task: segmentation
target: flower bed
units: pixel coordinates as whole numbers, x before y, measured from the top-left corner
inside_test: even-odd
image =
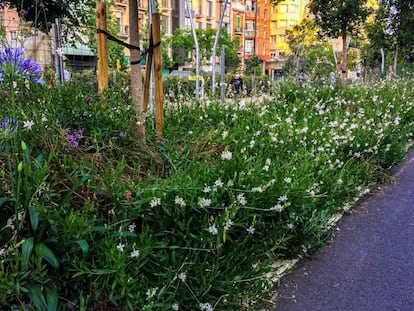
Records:
[[[73,85],[48,88],[37,84],[18,83],[12,88],[0,83],[4,96],[0,98],[1,133],[0,158],[2,186],[0,190],[0,305],[18,308],[25,305],[62,310],[243,310],[264,308],[271,304],[271,274],[278,269],[272,264],[278,260],[295,258],[315,252],[331,237],[331,217],[347,208],[373,185],[388,179],[387,169],[402,160],[413,137],[414,107],[413,81],[396,80],[367,87],[357,85],[347,89],[279,84],[271,97],[262,96],[222,105],[213,101],[202,104],[191,102],[166,104],[164,138],[156,141],[152,116],[147,117],[147,144],[143,144],[133,136],[133,110],[125,100],[125,93],[116,88],[109,90],[106,99],[100,99]]]

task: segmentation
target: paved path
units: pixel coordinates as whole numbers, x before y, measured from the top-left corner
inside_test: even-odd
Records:
[[[295,272],[282,278],[277,292],[282,296],[277,302],[275,311],[414,311],[414,152],[410,152],[403,166],[392,170],[396,180],[391,184],[385,186],[354,209],[352,215],[344,216],[338,224],[338,230],[333,241],[319,253],[312,258],[303,260],[296,265]]]

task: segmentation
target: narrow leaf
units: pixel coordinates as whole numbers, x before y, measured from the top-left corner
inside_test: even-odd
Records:
[[[58,292],[55,286],[46,286],[45,289],[46,300],[47,306],[47,311],[55,311],[57,310],[58,302]]]
[[[39,217],[40,215],[36,208],[33,206],[29,206],[29,214],[32,228],[35,232],[37,230],[39,222]]]
[[[43,243],[40,243],[35,247],[35,251],[38,256],[41,257],[51,264],[54,268],[58,269],[60,264],[58,260],[52,251]]]
[[[72,194],[85,182],[88,180],[93,178],[93,176],[91,175],[87,175],[83,177],[70,189],[70,191],[65,195],[66,196],[62,199],[61,204],[65,203],[70,199]]]
[[[46,301],[44,296],[39,285],[34,283],[31,283],[27,286],[28,290],[28,295],[32,302],[38,310],[45,310],[46,308]]]
[[[22,245],[22,266],[25,267],[28,263],[30,257],[32,253],[34,241],[33,237],[32,237],[25,240]]]
[[[89,251],[89,246],[86,240],[82,239],[83,240],[77,240],[76,242],[80,247],[82,250],[83,254],[85,254],[86,255]]]

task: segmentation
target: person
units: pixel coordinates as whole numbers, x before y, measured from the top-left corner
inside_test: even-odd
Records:
[[[233,94],[234,98],[238,98],[245,94],[246,90],[245,85],[243,80],[238,72],[236,72],[233,76],[229,84],[227,95]]]

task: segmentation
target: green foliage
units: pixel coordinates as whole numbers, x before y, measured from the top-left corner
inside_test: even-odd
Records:
[[[259,76],[262,75],[263,71],[263,61],[260,57],[256,56],[253,56],[245,60],[245,73],[248,75],[255,75]]]
[[[215,101],[193,102],[190,81],[165,80],[165,84],[174,101],[166,101],[163,139],[156,140],[153,117],[150,113],[146,116],[147,145],[134,136],[134,113],[130,104],[127,77],[119,73],[102,99],[97,97],[94,82],[87,83],[88,76],[80,76],[69,84],[50,88],[30,85],[12,89],[0,83],[1,92],[9,95],[0,98],[0,115],[10,115],[13,111],[20,124],[16,133],[2,132],[0,152],[1,181],[0,194],[0,303],[4,308],[52,310],[138,310],[194,310],[209,306],[217,310],[260,310],[270,306],[274,261],[311,254],[324,245],[331,235],[331,216],[346,209],[372,185],[383,178],[382,172],[404,158],[407,143],[413,140],[414,98],[412,79],[381,82],[373,86],[355,85],[346,89],[284,83],[273,86],[263,78],[245,76],[246,83],[255,83],[258,96],[222,104]]]
[[[319,25],[324,33],[333,38],[341,37],[345,34],[350,35],[357,33],[362,22],[364,22],[370,11],[365,5],[367,1],[363,0],[349,0],[345,1],[333,0],[325,1],[327,0],[312,0],[310,4],[310,10],[314,15],[316,24]]]

